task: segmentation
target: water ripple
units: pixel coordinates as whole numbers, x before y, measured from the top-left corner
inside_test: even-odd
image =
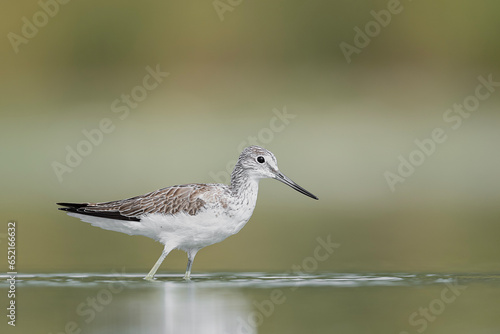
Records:
[[[15,281],[18,286],[61,286],[85,287],[120,282],[126,283],[133,287],[140,287],[157,286],[157,284],[165,284],[183,286],[190,284],[195,284],[200,287],[272,288],[291,287],[353,287],[376,286],[412,286],[438,284],[443,284],[458,281],[465,283],[484,283],[493,282],[497,285],[500,281],[500,274],[449,274],[421,273],[417,274],[407,273],[323,273],[303,275],[283,274],[255,272],[249,273],[238,273],[225,272],[221,273],[214,273],[194,274],[191,281],[187,282],[182,279],[183,274],[159,274],[154,282],[143,281],[143,273],[70,273],[48,274],[42,273],[18,274]],[[2,274],[0,278],[0,287],[8,287],[8,275]]]

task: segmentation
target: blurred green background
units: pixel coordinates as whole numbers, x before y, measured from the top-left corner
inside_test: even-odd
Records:
[[[332,257],[319,264],[318,271],[475,272],[497,271],[500,264],[500,185],[499,116],[500,91],[495,91],[455,130],[442,118],[446,111],[475,92],[479,76],[500,81],[500,45],[498,41],[500,3],[493,1],[401,1],[399,13],[347,61],[340,47],[342,42],[355,46],[356,26],[363,30],[374,18],[370,11],[386,10],[388,1],[242,1],[219,14],[211,1],[191,2],[110,0],[106,1],[71,1],[50,9],[54,15],[46,21],[36,0],[2,3],[0,26],[2,32],[0,72],[1,214],[3,241],[8,220],[18,221],[18,272],[108,271],[126,266],[128,272],[147,272],[158,258],[163,246],[148,239],[97,229],[57,211],[55,202],[105,201],[126,198],[174,184],[223,181],[228,169],[250,138],[274,152],[284,173],[320,198],[316,202],[272,180],[262,180],[257,207],[250,222],[239,234],[198,253],[193,273],[207,271],[285,271],[312,254],[318,237],[327,237],[341,245]],[[400,155],[407,158],[417,147],[414,141],[429,138],[434,128],[443,128],[448,139],[392,192],[383,173],[397,173]],[[67,148],[76,149],[86,138],[83,132],[95,130],[103,119],[109,119],[114,130],[104,135],[77,166],[57,179],[53,163],[66,164]],[[170,74],[150,92],[141,88],[149,66]],[[168,257],[159,271],[183,272],[186,262],[185,254],[177,251]],[[123,94],[142,96],[133,109],[120,100]],[[23,26],[38,20],[38,33]],[[290,115],[286,122],[273,119],[286,111]],[[35,36],[23,38],[23,30]]]

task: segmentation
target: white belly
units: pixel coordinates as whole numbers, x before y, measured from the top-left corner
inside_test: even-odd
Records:
[[[78,218],[93,225],[105,229],[125,233],[131,235],[140,235],[148,237],[158,241],[166,245],[186,251],[193,249],[199,249],[222,241],[228,237],[239,232],[250,218],[254,208],[250,210],[247,209],[242,212],[233,212],[234,214],[230,216],[221,212],[216,212],[212,210],[206,210],[194,216],[183,213],[179,213],[175,215],[154,214],[144,217],[139,221],[114,220],[72,213],[68,213],[68,215]]]
[[[187,214],[178,214],[174,216],[156,214],[143,218],[140,223],[143,224],[144,233],[156,240],[164,244],[168,244],[176,248],[186,251],[190,249],[199,249],[222,241],[228,237],[239,232],[246,223],[250,217],[246,220],[238,219],[222,214],[216,215],[214,212],[208,211],[198,213],[195,217]]]

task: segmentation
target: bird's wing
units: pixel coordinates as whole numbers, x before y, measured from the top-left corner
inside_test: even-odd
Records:
[[[147,214],[154,214],[154,213],[174,215],[181,212],[191,215],[195,215],[205,207],[206,203],[204,194],[210,190],[210,185],[200,184],[191,184],[187,185],[182,185],[165,188],[142,195],[123,200],[97,203],[56,203],[64,207],[59,210],[62,210],[80,214],[120,220],[125,220],[140,221],[141,217]]]

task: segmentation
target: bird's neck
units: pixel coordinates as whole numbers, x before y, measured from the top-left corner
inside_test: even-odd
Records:
[[[253,177],[237,164],[231,175],[231,183],[229,187],[230,189],[232,198],[230,202],[233,209],[232,213],[233,217],[236,222],[234,233],[237,233],[246,223],[250,218],[256,205],[257,200],[259,179]]]
[[[230,189],[233,195],[237,197],[246,197],[250,194],[256,194],[258,190],[259,179],[254,178],[249,175],[242,167],[237,164],[231,175],[231,180]]]

